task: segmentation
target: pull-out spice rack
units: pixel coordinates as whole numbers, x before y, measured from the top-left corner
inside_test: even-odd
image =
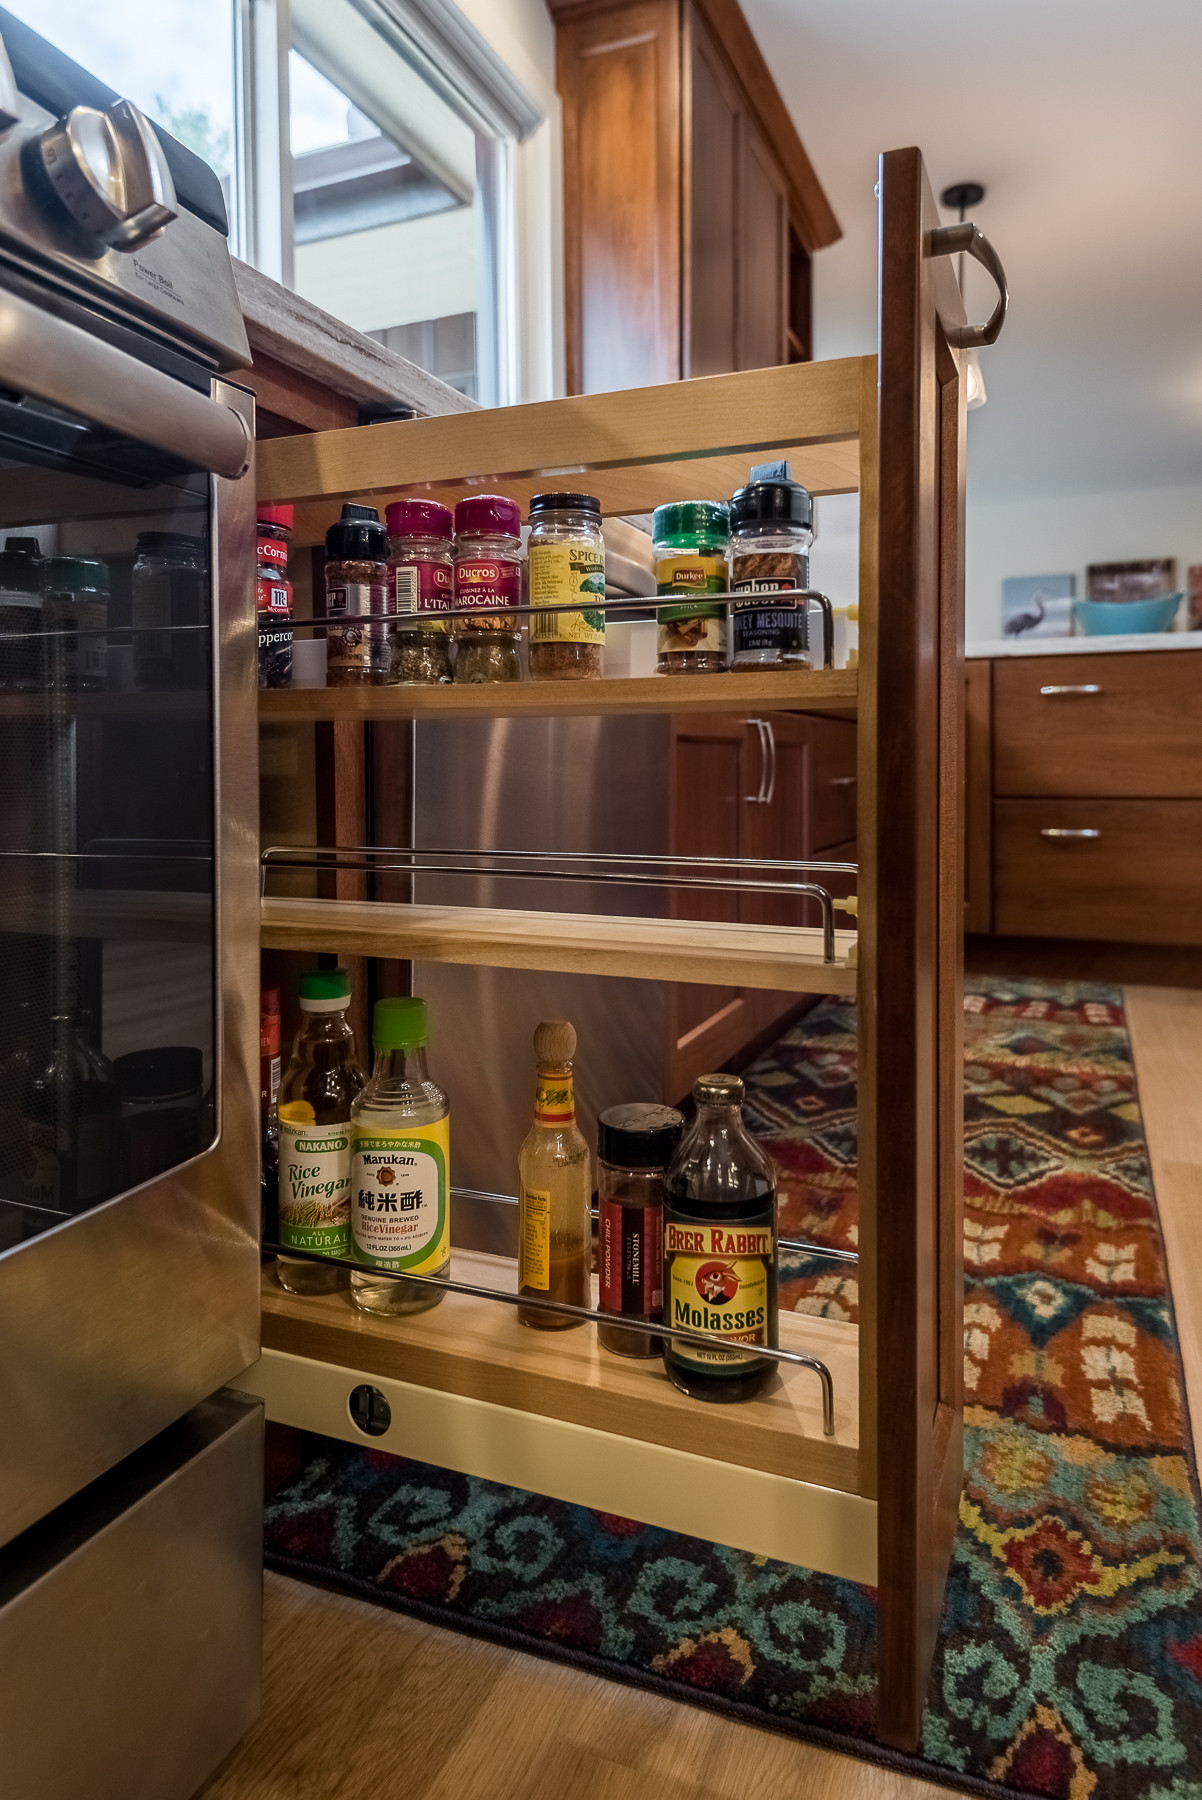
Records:
[[[713,1409],[680,1395],[656,1366],[606,1355],[592,1329],[536,1335],[484,1290],[514,1291],[513,1263],[475,1249],[455,1253],[455,1290],[435,1311],[407,1320],[357,1314],[346,1295],[294,1298],[264,1273],[262,1361],[246,1380],[266,1397],[269,1417],[363,1443],[349,1400],[356,1386],[374,1387],[377,1446],[876,1584],[880,1595],[880,1736],[892,1744],[916,1744],[961,1479],[960,1008],[963,388],[957,337],[964,317],[949,258],[930,254],[938,216],[917,150],[882,159],[881,355],[688,381],[664,387],[275,439],[258,446],[260,498],[295,504],[295,543],[316,545],[343,502],[504,492],[522,502],[563,477],[597,495],[605,515],[644,513],[671,499],[728,498],[752,461],[781,456],[815,495],[860,492],[859,669],[527,683],[480,687],[305,690],[261,695],[261,720],[325,730],[350,792],[333,839],[266,859],[269,871],[292,861],[291,893],[264,892],[261,941],[271,947],[859,996],[859,1324],[797,1312],[781,1317],[781,1380],[753,1402]],[[393,719],[769,709],[855,714],[858,733],[857,931],[720,925],[656,918],[411,904],[403,884],[419,867],[411,852],[367,842],[355,770],[365,724]],[[367,884],[386,869],[395,899],[372,901]],[[779,878],[823,885],[822,870],[787,867]],[[817,1362],[829,1373],[834,1406],[825,1420]],[[294,891],[305,862],[318,893]]]

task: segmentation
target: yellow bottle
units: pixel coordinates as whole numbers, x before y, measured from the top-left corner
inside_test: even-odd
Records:
[[[587,1308],[590,1303],[591,1231],[591,1164],[587,1143],[575,1123],[573,1064],[577,1035],[569,1021],[551,1020],[540,1022],[533,1037],[537,1068],[534,1121],[519,1153],[519,1293],[536,1298],[559,1300]],[[582,1322],[536,1308],[518,1308],[521,1322],[535,1329],[565,1329]]]

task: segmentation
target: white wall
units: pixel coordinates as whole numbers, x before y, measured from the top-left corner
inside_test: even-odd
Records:
[[[1186,588],[1189,564],[1202,564],[1202,485],[1081,494],[969,504],[967,510],[966,553],[966,637],[970,641],[1001,636],[1001,588],[1004,577],[1075,573],[1077,595],[1085,594],[1085,569],[1089,563],[1176,557],[1178,587]],[[1178,630],[1186,626],[1184,603],[1176,621]]]

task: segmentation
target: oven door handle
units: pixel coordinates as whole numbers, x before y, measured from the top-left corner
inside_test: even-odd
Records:
[[[11,293],[0,291],[0,384],[34,396],[171,455],[192,466],[235,480],[250,468],[252,445],[249,429],[239,414],[68,322]]]

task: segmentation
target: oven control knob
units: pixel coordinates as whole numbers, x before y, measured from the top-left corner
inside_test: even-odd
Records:
[[[44,134],[39,143],[43,167],[59,200],[79,227],[108,247],[129,253],[159,234],[177,215],[177,202],[173,181],[160,143],[144,113],[124,98],[103,112],[80,104]]]

